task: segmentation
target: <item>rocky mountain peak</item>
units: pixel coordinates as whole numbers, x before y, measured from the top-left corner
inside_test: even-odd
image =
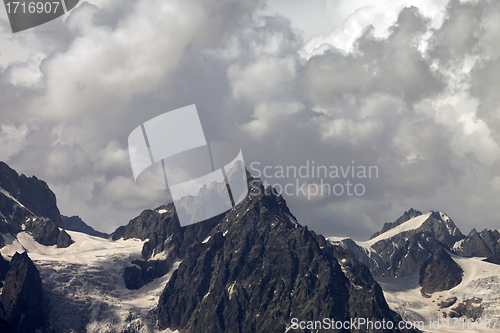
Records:
[[[404,212],[395,222],[384,223],[384,224],[381,230],[373,234],[370,238],[371,239],[372,239],[380,235],[393,228],[398,226],[415,217],[422,215],[423,214],[419,211],[412,208],[408,209],[410,210]]]
[[[37,241],[42,244],[48,246],[53,245],[64,246],[70,243],[67,236],[58,241],[60,231],[59,228],[63,228],[62,218],[56,204],[56,197],[45,182],[34,176],[28,178],[24,175],[20,175],[6,164],[0,161],[0,232],[5,234],[10,233],[14,235],[22,231],[29,231]],[[0,238],[0,247],[4,246],[3,239]]]
[[[497,230],[486,229],[478,233],[474,227],[467,236],[462,240],[454,245],[453,248],[457,254],[467,257],[488,257],[495,253],[500,252],[500,232]]]
[[[418,273],[422,265],[432,254],[439,242],[451,249],[458,241],[463,240],[464,236],[449,217],[441,211],[434,211],[424,214],[411,208],[393,223],[385,224],[383,230],[366,242],[356,242],[343,239],[337,243],[352,252],[357,259],[369,266],[374,275],[388,277],[403,277]]]
[[[58,227],[63,228],[62,220],[60,214],[59,209],[57,208],[55,195],[44,181],[38,179],[36,176],[28,177],[23,174],[19,175],[18,173],[3,162],[0,162],[0,187],[27,209],[34,215],[40,217],[47,218],[54,222]]]
[[[360,317],[399,320],[398,316],[388,308],[380,288],[366,267],[354,259],[350,253],[339,247],[332,245],[319,236],[299,224],[291,213],[282,197],[274,195],[271,188],[256,187],[255,182],[250,195],[224,216],[203,241],[193,245],[186,253],[180,266],[172,275],[160,297],[157,311],[160,328],[177,329],[184,332],[269,332],[286,331],[292,318],[330,318],[343,319]]]

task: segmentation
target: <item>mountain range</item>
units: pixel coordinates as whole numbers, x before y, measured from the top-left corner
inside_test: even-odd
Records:
[[[174,332],[294,332],[293,319],[308,322],[330,318],[343,322],[362,320],[397,323],[431,318],[499,316],[496,295],[484,295],[484,290],[500,291],[499,243],[500,235],[497,230],[472,231],[465,237],[445,213],[439,211],[426,213],[410,209],[394,222],[387,223],[367,241],[361,242],[348,238],[322,237],[299,223],[281,196],[276,196],[271,188],[255,188],[255,179],[247,173],[249,183],[253,181],[249,195],[233,209],[203,222],[181,227],[173,203],[146,210],[110,235],[96,231],[76,216],[66,217],[60,215],[54,194],[42,180],[18,174],[4,163],[0,163],[0,281],[3,285],[0,297],[0,331],[7,332]],[[400,329],[396,326],[382,330],[359,327],[338,330],[344,332],[417,332],[414,328]],[[330,330],[306,327],[301,332],[325,332]],[[488,258],[484,261],[473,257]]]

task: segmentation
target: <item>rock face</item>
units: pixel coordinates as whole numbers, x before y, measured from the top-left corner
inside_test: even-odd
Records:
[[[12,169],[3,162],[0,162],[0,232],[14,235],[22,231],[29,231],[37,242],[49,246],[58,244],[59,228],[63,228],[62,220],[56,204],[56,198],[53,192],[49,188],[46,183],[33,176],[29,178],[24,175],[18,175],[16,171]],[[2,238],[0,246],[4,246]]]
[[[135,260],[131,262],[134,266],[125,267],[123,275],[125,282],[126,287],[129,289],[139,289],[144,285],[153,281],[155,278],[163,276],[169,271],[170,265],[166,260],[151,260],[147,261],[139,260]]]
[[[500,265],[500,252],[498,252],[485,259],[484,261],[492,263],[499,265]]]
[[[227,214],[202,242],[195,243],[187,250],[179,267],[172,275],[161,295],[157,309],[158,323],[161,329],[169,328],[183,332],[284,332],[291,324],[291,319],[312,320],[323,318],[333,318],[340,320],[363,317],[373,320],[390,320],[396,322],[402,319],[397,314],[389,309],[380,287],[374,280],[368,268],[359,262],[347,251],[326,241],[323,237],[298,224],[281,196],[277,197],[261,187],[261,194],[254,192]],[[372,332],[363,327],[355,332]]]
[[[5,320],[15,329],[20,333],[31,333],[38,330],[41,332],[52,332],[50,326],[47,308],[47,301],[44,294],[40,277],[38,270],[25,252],[22,254],[16,253],[13,257],[10,263],[10,268],[6,276],[0,299],[5,311]]]
[[[463,270],[451,257],[446,251],[443,245],[439,244],[436,248],[432,256],[422,265],[420,273],[420,278],[419,282],[422,287],[421,291],[427,294],[451,289],[461,283],[463,274]]]
[[[9,262],[3,258],[3,257],[0,253],[0,282],[2,282],[4,281],[6,276],[9,269]],[[0,237],[1,239],[1,235]],[[3,283],[2,284],[3,286]]]
[[[124,277],[127,287],[131,289],[138,289],[155,278],[160,277],[167,273],[172,264],[176,258],[183,259],[188,249],[194,244],[201,242],[208,234],[221,220],[224,214],[196,224],[181,227],[173,203],[160,207],[155,210],[145,210],[137,217],[129,222],[127,226],[119,227],[112,235],[112,240],[123,239],[137,238],[142,240],[149,239],[144,245],[142,251],[142,256],[144,260],[136,260],[132,263],[134,266],[127,267],[124,272]],[[159,254],[158,258],[154,257]]]
[[[474,228],[465,239],[455,244],[453,248],[456,253],[462,256],[469,257],[488,257],[497,252],[500,252],[500,232],[497,230],[486,229],[478,233],[475,228]]]
[[[2,188],[16,199],[23,205],[29,209],[34,215],[47,218],[54,222],[58,227],[63,228],[61,216],[56,204],[56,199],[55,194],[51,191],[46,183],[34,176],[29,178],[24,175],[18,175],[16,171],[12,169],[6,164],[4,162],[0,162],[0,187]]]
[[[481,317],[484,309],[481,304],[482,300],[481,298],[475,298],[465,300],[457,304],[456,307],[452,308],[450,312],[449,311],[449,316],[453,318],[458,318],[463,317],[470,318],[474,320]]]
[[[424,215],[412,208],[404,214],[393,223],[386,223],[383,228],[384,232],[374,234],[367,245],[358,244],[350,239],[345,239],[335,242],[349,251],[360,261],[367,265],[375,276],[392,277],[403,277],[419,273],[420,268],[433,252],[440,242],[450,248],[464,237],[451,219],[442,212],[434,212]],[[418,219],[422,219],[420,224],[414,225],[414,228],[405,228],[405,223],[412,223]],[[399,227],[403,231],[396,233],[391,232]]]
[[[73,242],[71,238],[68,233],[64,230],[61,230],[59,233],[57,240],[57,247],[60,248],[65,248],[71,245]]]
[[[104,238],[109,238],[109,235],[105,233],[96,230],[90,226],[88,225],[78,216],[66,217],[68,216],[61,216],[62,218],[63,224],[65,229],[71,231],[81,232],[89,235]]]

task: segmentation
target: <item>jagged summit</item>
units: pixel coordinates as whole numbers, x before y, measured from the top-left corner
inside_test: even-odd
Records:
[[[443,243],[449,248],[453,247],[456,243],[465,237],[449,217],[441,211],[432,211],[426,214],[410,209],[393,223],[386,223],[383,228],[384,232],[377,233],[369,240],[365,242],[358,242],[348,239],[331,239],[336,243],[351,251],[357,259],[366,264],[376,276],[395,277],[402,277],[418,273],[421,266],[429,257],[439,243]]]
[[[387,307],[380,288],[366,267],[354,259],[350,253],[329,243],[323,238],[299,224],[288,208],[284,199],[271,193],[272,188],[264,189],[261,184],[260,191],[254,188],[247,198],[224,216],[203,241],[192,246],[185,255],[178,269],[173,274],[160,297],[157,311],[160,328],[190,332],[276,332],[289,330],[291,318],[332,318],[341,319],[365,317],[374,320],[401,320],[398,316]]]
[[[64,228],[59,210],[56,204],[56,199],[55,195],[44,181],[40,180],[34,176],[28,178],[24,175],[20,175],[3,162],[0,162],[0,233],[5,234],[9,233],[15,235],[24,231],[31,233],[38,242],[45,245],[57,245],[60,247],[68,246],[72,242],[67,238],[70,237],[58,228]],[[0,237],[0,247],[5,245],[2,237]]]
[[[458,254],[462,256],[469,257],[488,257],[496,253],[500,252],[500,231],[490,229],[486,229],[478,233],[474,227],[469,234],[463,239],[457,242],[453,246],[453,250]]]
[[[254,181],[249,194],[242,202],[227,212],[199,223],[181,227],[173,204],[144,211],[127,225],[116,230],[111,237],[116,240],[134,238],[146,240],[142,250],[142,259],[132,261],[130,266],[125,268],[124,277],[128,288],[137,289],[151,282],[154,278],[165,274],[174,262],[182,261],[163,290],[157,308],[157,318],[161,329],[167,328],[187,332],[231,332],[284,331],[288,328],[292,317],[317,318],[369,318],[373,320],[384,320],[399,321],[400,317],[388,308],[380,288],[367,268],[356,260],[348,251],[333,245],[298,223],[282,196],[275,195],[272,188],[264,189],[260,181],[248,176],[248,182]]]
[[[404,212],[402,216],[401,216],[394,222],[392,222],[384,223],[383,227],[380,231],[373,234],[370,238],[371,239],[372,239],[389,230],[400,225],[401,224],[409,220],[423,214],[419,211],[415,210],[411,207],[408,211]]]
[[[40,180],[35,176],[27,177],[23,174],[19,175],[16,171],[11,168],[4,162],[0,162],[0,186],[2,194],[16,201],[16,203],[27,209],[35,216],[47,218],[54,222],[58,227],[63,228],[61,216],[56,204],[56,199],[55,195],[44,181]],[[15,216],[15,212],[11,212]]]

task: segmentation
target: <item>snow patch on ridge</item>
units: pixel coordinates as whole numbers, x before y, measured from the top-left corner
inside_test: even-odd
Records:
[[[401,233],[416,229],[418,229],[430,216],[433,212],[429,212],[429,213],[417,216],[385,232],[370,240],[363,242],[355,242],[360,246],[370,251],[371,246],[381,240],[389,239]]]
[[[463,243],[465,239],[465,238],[462,239],[456,242],[455,243],[453,246],[452,250],[457,251],[457,250],[461,250],[462,248]]]

